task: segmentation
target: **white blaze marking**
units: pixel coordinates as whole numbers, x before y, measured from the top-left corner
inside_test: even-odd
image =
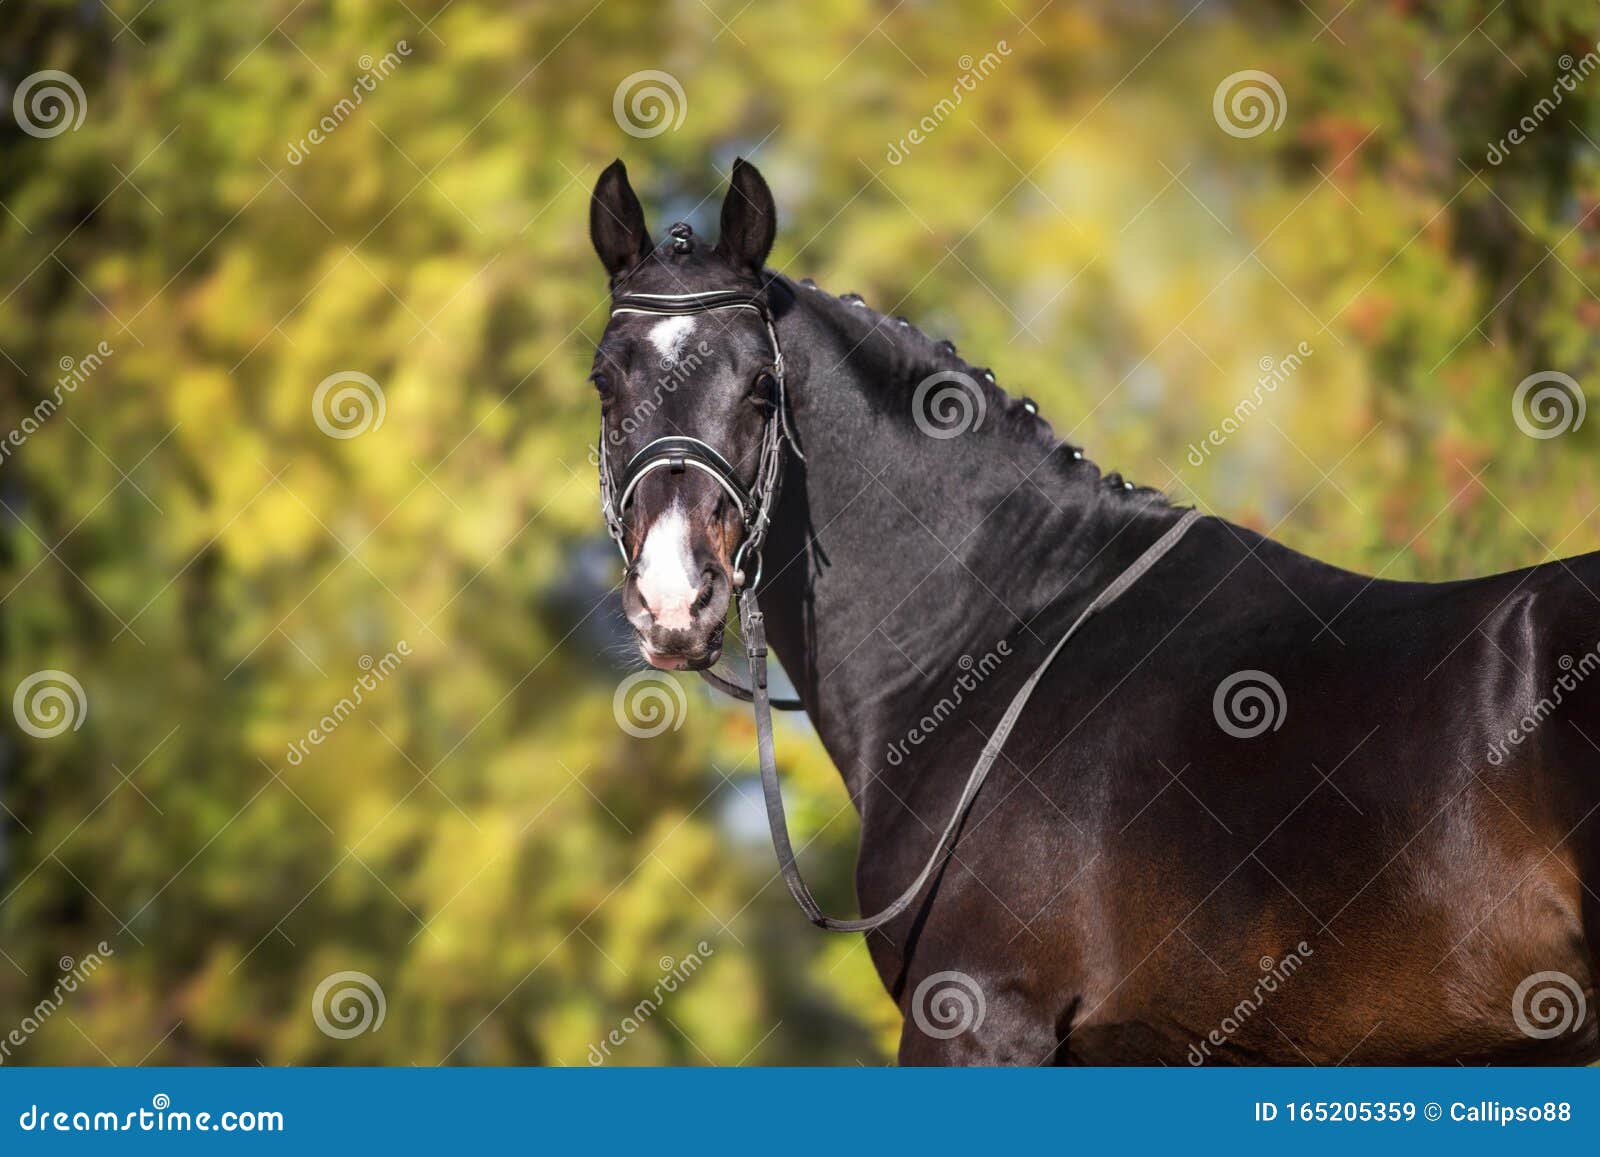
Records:
[[[680,353],[695,325],[695,318],[691,315],[669,316],[657,323],[649,330],[648,337],[661,356],[664,367],[669,368],[677,362]]]
[[[657,625],[667,630],[688,629],[691,625],[691,610],[699,591],[689,536],[690,528],[681,505],[676,503],[651,525],[641,549],[637,571],[638,591]]]

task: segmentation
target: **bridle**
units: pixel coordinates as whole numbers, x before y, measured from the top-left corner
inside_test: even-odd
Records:
[[[746,534],[734,557],[734,589],[751,679],[749,690],[703,669],[699,674],[720,691],[753,704],[764,799],[775,852],[789,891],[813,925],[835,932],[871,931],[897,917],[911,904],[951,853],[961,825],[1034,690],[1060,651],[1089,618],[1108,607],[1177,544],[1201,516],[1195,509],[1186,512],[1086,606],[1014,696],[970,773],[955,809],[920,873],[889,906],[868,918],[838,919],[824,915],[801,875],[790,839],[777,772],[770,711],[804,709],[799,699],[773,700],[769,694],[764,617],[757,606],[756,589],[761,577],[760,549],[766,536],[780,480],[785,445],[804,461],[789,424],[782,352],[770,312],[761,296],[740,291],[717,290],[685,294],[624,294],[614,298],[611,314],[696,314],[725,309],[750,309],[761,315],[771,341],[778,402],[764,429],[760,458],[753,486],[746,488],[725,456],[698,437],[678,435],[654,439],[634,454],[618,477],[613,475],[605,448],[607,433],[602,419],[599,465],[602,508],[608,531],[622,552],[625,567],[629,565],[622,519],[641,479],[658,468],[677,474],[692,467],[709,475],[738,506]],[[742,576],[742,563],[754,558],[755,576]]]
[[[736,576],[744,577],[735,588],[745,595],[752,594],[761,577],[761,553],[779,486],[785,446],[805,460],[789,424],[783,354],[772,316],[762,295],[735,290],[712,290],[693,293],[673,294],[630,293],[615,297],[610,315],[694,315],[723,310],[749,310],[758,314],[767,329],[772,351],[771,375],[776,384],[776,404],[764,427],[754,484],[747,488],[726,456],[700,438],[681,434],[657,438],[634,453],[618,476],[613,473],[606,447],[608,436],[602,419],[599,464],[602,509],[609,533],[622,553],[625,567],[629,565],[623,519],[641,481],[652,472],[663,468],[676,475],[691,467],[710,476],[737,506],[745,533],[731,563]],[[745,575],[746,561],[755,562],[755,574]]]

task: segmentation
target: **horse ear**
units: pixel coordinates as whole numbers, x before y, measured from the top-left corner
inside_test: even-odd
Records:
[[[716,248],[717,252],[736,264],[757,272],[761,270],[773,244],[776,228],[776,209],[771,192],[758,170],[741,159],[735,160],[728,193],[721,208],[720,236]]]
[[[602,264],[613,279],[638,265],[649,253],[649,237],[641,204],[630,185],[623,162],[619,158],[605,169],[598,179],[591,198],[590,215],[591,240]]]

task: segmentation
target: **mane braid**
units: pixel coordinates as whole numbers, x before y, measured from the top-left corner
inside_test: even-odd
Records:
[[[1052,456],[1050,467],[1065,481],[1077,481],[1086,470],[1107,494],[1137,498],[1142,509],[1154,503],[1170,507],[1170,498],[1162,489],[1127,481],[1120,472],[1103,473],[1081,447],[1057,439],[1049,422],[1032,400],[1011,395],[999,385],[992,369],[972,365],[960,356],[953,341],[931,338],[904,316],[887,316],[871,308],[859,294],[832,295],[808,278],[796,282],[784,276],[769,274],[770,279],[784,283],[797,298],[823,306],[830,315],[857,331],[857,339],[863,342],[874,336],[888,342],[896,369],[895,384],[910,388],[934,373],[953,370],[970,378],[984,393],[986,412],[1033,439],[1040,457]]]

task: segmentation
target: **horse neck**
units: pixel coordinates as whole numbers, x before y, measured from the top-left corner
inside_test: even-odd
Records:
[[[1053,642],[1053,635],[1178,516],[1152,491],[1109,486],[1091,462],[1055,438],[1046,422],[973,369],[902,323],[786,280],[779,322],[793,424],[806,460],[789,459],[769,541],[761,599],[771,641],[859,807],[868,783],[911,773],[973,730],[965,720],[1018,685]],[[941,370],[965,374],[981,397],[982,421],[953,438],[930,437],[913,417],[917,384]],[[895,754],[909,727],[936,703],[946,706],[958,703],[937,743]]]

